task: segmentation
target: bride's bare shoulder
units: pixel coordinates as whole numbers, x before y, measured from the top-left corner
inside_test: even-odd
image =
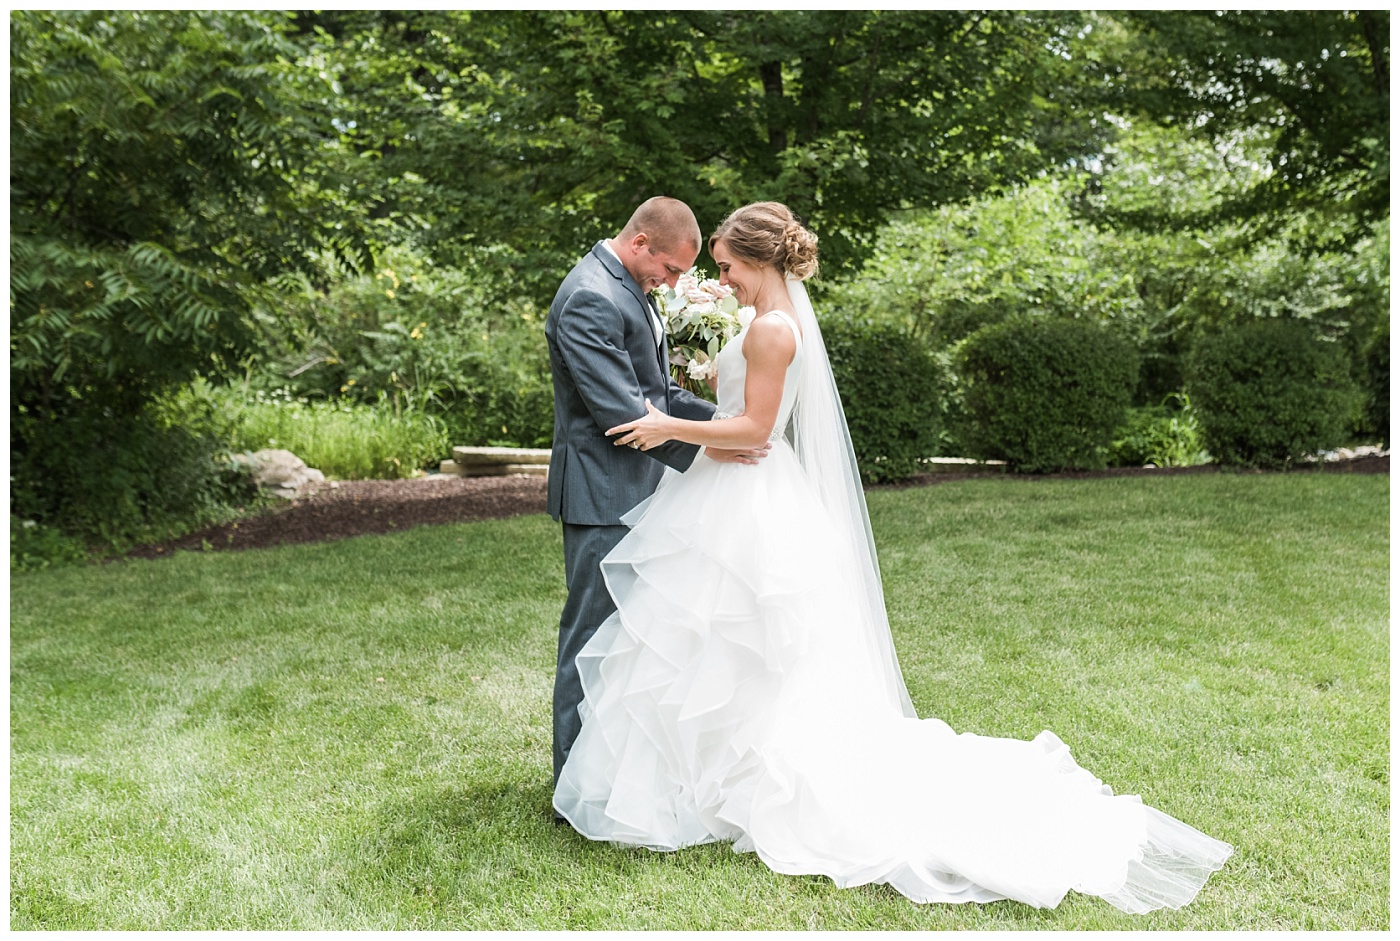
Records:
[[[750,332],[757,328],[768,334],[776,335],[784,333],[791,337],[795,330],[797,334],[801,335],[801,328],[796,316],[786,311],[778,309],[773,309],[755,318],[750,327]]]
[[[773,311],[754,318],[749,326],[744,344],[744,355],[752,361],[756,354],[770,353],[785,363],[789,362],[795,354],[797,346],[797,340],[791,327],[789,327],[782,316],[775,316]]]

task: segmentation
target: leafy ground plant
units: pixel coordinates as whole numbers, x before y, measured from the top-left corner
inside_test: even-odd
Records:
[[[1052,912],[1013,903],[916,906],[883,886],[839,890],[824,878],[782,876],[722,845],[659,854],[590,842],[549,822],[550,699],[557,619],[564,596],[560,528],[543,515],[295,547],[41,571],[11,580],[10,927],[17,929],[679,929],[1386,929],[1389,925],[1388,478],[1295,472],[1081,480],[994,480],[871,493],[870,501],[897,647],[916,708],[971,733],[1027,738],[1050,728],[1105,782],[1236,846],[1236,854],[1189,908],[1134,917],[1073,893]]]
[[[253,451],[265,448],[289,449],[309,465],[336,479],[380,479],[410,477],[450,456],[452,442],[440,418],[408,406],[395,407],[386,397],[371,405],[338,401],[298,399],[287,393],[253,391],[244,396],[236,389],[202,388],[191,393],[214,397],[225,416],[232,450]]]
[[[10,568],[12,572],[33,570],[85,561],[89,555],[81,540],[66,535],[55,528],[41,524],[37,520],[19,517],[12,512],[10,516]]]
[[[1205,449],[1199,422],[1186,393],[1174,393],[1167,395],[1159,407],[1131,408],[1110,449],[1110,463],[1115,466],[1138,466],[1149,464],[1159,467],[1192,466],[1210,462],[1210,455]]]

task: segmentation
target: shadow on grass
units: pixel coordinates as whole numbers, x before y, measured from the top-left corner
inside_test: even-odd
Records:
[[[383,896],[385,904],[418,925],[475,929],[561,929],[646,927],[683,930],[775,928],[784,929],[995,927],[1025,928],[1055,924],[1056,914],[1009,901],[980,906],[916,905],[885,884],[841,889],[824,876],[789,876],[773,872],[753,853],[736,854],[728,843],[705,844],[667,853],[590,841],[566,825],[554,825],[549,784],[497,779],[458,787],[418,792],[408,802],[381,804],[349,855],[348,884]]]
[[[346,855],[347,883],[382,895],[387,907],[419,909],[420,923],[482,930],[532,928],[546,929],[628,927],[626,908],[642,919],[684,919],[695,904],[683,898],[692,886],[711,894],[736,880],[748,885],[786,878],[771,874],[753,854],[735,855],[728,844],[708,844],[668,854],[592,841],[553,820],[551,786],[529,770],[508,781],[502,777],[414,793],[408,801],[386,802],[375,809]]]
[[[59,929],[75,925],[100,925],[104,923],[104,913],[100,907],[83,902],[44,883],[35,884],[31,881],[20,880],[17,884],[12,884],[10,902],[10,926],[12,930],[40,930]]]

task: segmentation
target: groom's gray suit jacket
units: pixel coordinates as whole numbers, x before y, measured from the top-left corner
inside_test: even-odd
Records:
[[[548,512],[557,520],[576,525],[618,525],[621,516],[652,493],[664,472],[663,463],[684,471],[694,461],[698,447],[673,441],[644,452],[614,445],[605,430],[645,415],[645,400],[675,417],[708,421],[715,407],[681,388],[670,378],[664,339],[659,345],[652,324],[652,310],[640,287],[601,241],[576,265],[562,283],[549,310],[546,326],[554,388],[554,433],[548,485]]]

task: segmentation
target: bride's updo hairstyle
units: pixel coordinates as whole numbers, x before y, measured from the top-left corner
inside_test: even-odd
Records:
[[[775,202],[758,202],[741,207],[724,219],[709,240],[710,250],[721,239],[737,257],[752,264],[775,267],[786,276],[806,281],[818,272],[817,237],[802,225],[785,205]]]

